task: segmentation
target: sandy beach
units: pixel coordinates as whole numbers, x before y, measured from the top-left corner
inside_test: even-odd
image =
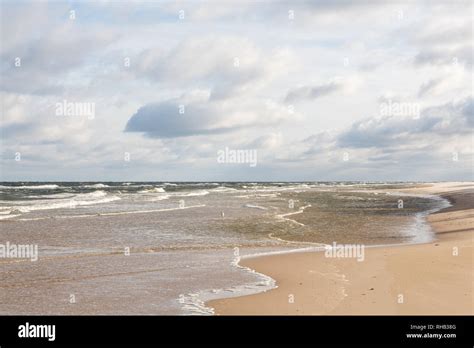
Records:
[[[436,240],[431,243],[374,247],[366,248],[364,261],[360,262],[355,258],[329,258],[322,252],[291,253],[244,259],[240,264],[272,277],[276,282],[277,288],[259,294],[211,301],[207,303],[219,315],[394,315],[398,314],[419,315],[447,315],[470,314],[474,313],[473,298],[473,274],[474,191],[471,183],[437,183],[424,185],[404,191],[409,192],[441,195],[450,201],[453,206],[428,216],[428,221],[436,235]]]

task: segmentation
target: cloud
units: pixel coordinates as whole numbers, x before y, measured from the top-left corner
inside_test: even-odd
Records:
[[[283,135],[280,133],[269,133],[271,134],[264,135],[259,137],[250,143],[248,147],[251,148],[261,149],[278,150],[283,144]]]
[[[337,77],[329,81],[329,82],[313,86],[304,86],[295,88],[288,91],[284,102],[290,103],[294,102],[315,100],[339,92],[345,94],[353,93],[361,85],[362,79],[358,76],[351,76],[343,78]]]
[[[334,82],[330,82],[328,83],[312,87],[308,86],[305,86],[293,89],[288,92],[285,98],[285,102],[294,102],[304,100],[313,100],[330,94],[342,89],[342,84]]]
[[[187,168],[192,164],[194,180],[238,178],[230,171],[215,171],[215,150],[225,148],[257,148],[261,161],[253,178],[240,173],[240,180],[296,179],[387,178],[407,178],[406,169],[414,167],[419,178],[456,178],[470,171],[447,165],[442,176],[434,171],[440,158],[448,158],[453,149],[466,156],[472,152],[471,133],[473,125],[472,98],[462,99],[471,88],[472,46],[471,1],[431,5],[423,1],[405,3],[332,1],[218,3],[214,1],[159,3],[127,1],[116,5],[106,1],[75,6],[68,3],[1,3],[1,85],[2,178],[15,180],[42,179],[124,179],[147,180],[158,177],[168,180],[190,180]],[[96,117],[92,120],[55,116],[51,106],[66,99],[73,102],[96,102]],[[390,116],[364,118],[379,112],[380,103],[407,101],[419,103],[424,109],[419,119]],[[16,163],[11,159],[16,150],[22,152],[24,161]],[[13,67],[14,57],[22,57],[22,68]],[[131,163],[123,164],[123,152],[131,153]],[[68,17],[71,8],[77,11],[73,22]],[[350,161],[342,162],[343,152],[349,153]],[[179,20],[179,10],[185,10],[185,19]],[[130,58],[130,66],[124,66],[124,57]],[[179,113],[180,104],[184,106],[184,114]]]
[[[21,17],[24,13],[15,6],[6,6],[2,5],[2,22],[2,38],[8,38],[8,43],[0,47],[0,57],[3,63],[0,67],[0,72],[7,83],[2,84],[1,90],[8,92],[13,92],[43,95],[63,93],[67,88],[67,82],[69,75],[74,73],[81,75],[80,71],[88,61],[97,61],[102,52],[118,37],[111,29],[103,28],[99,31],[96,27],[83,27],[68,18],[66,9],[61,5],[57,7],[53,6],[51,12],[41,5],[32,5],[38,12],[37,16],[32,19],[34,24],[28,22],[27,31],[17,25],[25,20]],[[81,83],[88,79],[86,75],[82,74]],[[30,15],[25,18],[29,19]]]
[[[450,98],[464,94],[466,90],[471,83],[470,78],[466,75],[461,67],[456,68],[452,67],[441,73],[421,84],[418,91],[418,98],[434,96],[438,98],[445,96]]]
[[[421,85],[418,92],[418,96],[421,97],[433,92],[442,84],[443,80],[442,78],[438,78],[434,79],[431,79]]]
[[[472,106],[473,101],[471,97],[457,102],[448,103],[443,105],[425,108],[419,118],[389,115],[382,117],[373,117],[354,123],[349,130],[342,133],[338,138],[338,145],[342,147],[365,148],[387,148],[419,143],[427,140],[421,138],[421,135],[441,136],[464,135],[470,134],[472,131],[471,127],[473,123]]]
[[[159,84],[177,87],[198,88],[207,87],[211,89],[211,99],[220,99],[233,97],[262,87],[277,75],[285,72],[284,68],[288,65],[291,58],[283,49],[277,49],[264,53],[249,39],[236,36],[207,35],[203,37],[196,37],[184,40],[171,49],[165,49],[161,47],[156,47],[144,50],[136,58],[136,63],[132,63],[132,70],[137,76]]]
[[[426,20],[424,25],[419,27],[413,34],[408,36],[410,42],[418,51],[414,58],[414,63],[419,66],[430,65],[436,66],[445,65],[457,65],[464,66],[468,69],[472,68],[473,62],[472,45],[472,17],[470,14],[472,11],[472,2],[466,1],[460,1],[456,6],[442,5],[433,9],[434,14]]]
[[[463,46],[450,49],[444,48],[432,48],[426,49],[417,54],[414,59],[415,64],[420,66],[423,65],[432,65],[436,66],[443,65],[464,65],[468,68],[472,67],[473,61],[472,46]]]
[[[163,138],[184,137],[188,136],[220,134],[249,128],[266,127],[278,124],[292,116],[285,107],[274,104],[270,106],[258,101],[241,99],[237,100],[210,100],[210,94],[201,93],[189,96],[184,96],[180,99],[174,99],[156,103],[152,103],[142,106],[129,120],[125,128],[125,132],[141,132],[150,137]]]

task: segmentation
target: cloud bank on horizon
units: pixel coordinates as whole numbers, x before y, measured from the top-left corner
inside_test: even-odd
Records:
[[[474,120],[472,80],[473,55],[472,0],[455,2],[441,1],[299,1],[245,2],[189,1],[127,1],[71,2],[1,1],[1,122],[0,181],[110,180],[216,181],[411,180],[473,180],[473,132]],[[224,149],[251,150],[259,154],[256,166],[218,161],[218,153]]]

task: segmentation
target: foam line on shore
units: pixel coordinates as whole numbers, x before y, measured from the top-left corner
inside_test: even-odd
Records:
[[[233,265],[250,273],[258,275],[267,282],[268,287],[261,291],[255,291],[248,293],[240,292],[235,296],[206,296],[206,290],[192,295],[196,302],[195,307],[205,311],[209,315],[215,315],[215,309],[205,304],[212,300],[221,299],[232,297],[237,297],[259,293],[278,288],[275,280],[269,276],[248,267],[240,265],[240,260],[268,256],[294,253],[315,252],[321,252],[326,250],[328,244],[306,242],[286,241],[277,237],[273,237],[271,232],[268,237],[287,243],[296,244],[314,244],[318,245],[304,248],[300,248],[248,254],[234,260]],[[431,230],[431,226],[426,221],[427,216],[452,205],[447,199],[439,195],[425,194],[400,193],[399,195],[424,197],[444,202],[440,207],[417,213],[416,219],[419,215]],[[408,243],[369,245],[364,247],[373,248],[403,246],[418,244],[425,244],[433,241],[423,241]],[[305,209],[312,205],[307,205],[294,212],[277,215],[277,217],[293,222],[299,223],[291,219],[286,218],[286,216],[303,213]],[[248,289],[249,285],[241,285],[234,288],[236,292],[242,289]],[[223,290],[214,290],[214,294],[219,294]],[[189,306],[185,309],[193,311],[193,306]],[[199,314],[197,308],[193,314]],[[255,288],[251,287],[252,290],[260,290]]]
[[[203,207],[207,205],[204,204],[198,204],[200,205],[195,205],[182,207],[172,208],[157,209],[149,210],[129,211],[117,212],[102,213],[90,214],[72,215],[64,216],[44,217],[36,218],[26,218],[13,220],[16,221],[31,221],[49,219],[53,218],[54,219],[58,219],[81,218],[87,217],[108,216],[124,215],[133,214],[145,214],[149,213],[160,212],[180,210]]]
[[[301,226],[305,226],[305,225],[292,219],[287,218],[287,216],[290,216],[303,213],[306,208],[311,207],[311,206],[309,203],[308,205],[301,207],[298,211],[294,212],[291,212],[283,214],[278,214],[276,217],[279,219],[285,220],[298,225]]]
[[[262,292],[277,288],[276,281],[272,278],[262,273],[260,273],[248,267],[239,264],[241,259],[241,256],[237,256],[232,260],[231,265],[245,272],[249,273],[258,277],[260,279],[250,284],[244,284],[236,286],[220,289],[202,290],[195,293],[190,293],[186,295],[181,295],[177,302],[183,304],[182,309],[190,315],[215,315],[215,309],[207,305],[207,303],[212,300],[224,298],[245,296]],[[222,293],[228,295],[223,297]]]

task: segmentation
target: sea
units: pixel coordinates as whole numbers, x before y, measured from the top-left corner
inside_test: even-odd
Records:
[[[274,279],[238,264],[241,259],[275,253],[321,251],[334,243],[370,246],[409,243],[426,243],[435,238],[426,220],[427,215],[451,205],[448,201],[438,196],[401,193],[403,189],[425,185],[421,183],[375,182],[0,182],[0,245],[33,245],[38,247],[38,261],[25,258],[0,258],[0,315],[212,315],[215,311],[205,303],[212,299],[240,296],[269,290],[276,286]]]

